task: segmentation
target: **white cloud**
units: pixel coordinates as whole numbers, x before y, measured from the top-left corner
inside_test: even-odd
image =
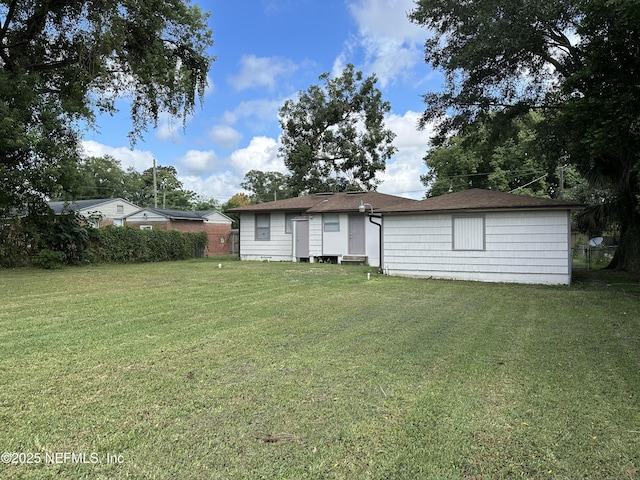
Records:
[[[232,111],[226,111],[223,115],[223,121],[230,125],[237,123],[241,119],[247,120],[248,125],[255,130],[263,130],[277,120],[279,108],[285,102],[265,100],[252,100],[242,102]]]
[[[92,140],[82,142],[84,156],[101,157],[99,156],[109,155],[120,161],[123,169],[126,170],[131,167],[140,172],[152,167],[154,156],[150,151],[131,149],[124,147],[112,147]]]
[[[222,203],[226,202],[233,195],[243,191],[239,185],[243,180],[244,177],[229,171],[223,171],[209,176],[205,178],[198,176],[177,176],[183,184],[184,189],[193,191],[205,198],[214,198]]]
[[[233,128],[227,125],[215,125],[210,131],[209,135],[217,145],[226,148],[232,148],[236,146],[242,137],[242,134]]]
[[[278,83],[278,78],[292,74],[297,68],[293,62],[286,59],[275,57],[258,57],[254,55],[246,55],[241,58],[241,69],[238,75],[230,77],[229,81],[237,91],[260,87],[265,87],[273,91]]]
[[[209,151],[189,150],[183,157],[179,159],[180,164],[183,165],[187,172],[199,174],[207,172],[213,169],[217,159],[215,152]]]
[[[427,172],[423,158],[430,147],[430,137],[434,135],[433,128],[429,127],[423,130],[417,130],[417,124],[421,114],[417,112],[408,111],[403,115],[392,114],[385,119],[385,125],[397,135],[393,144],[399,149],[391,161],[387,163],[386,171],[377,177],[384,182],[378,187],[381,192],[414,198],[424,198],[425,188],[419,177]]]
[[[414,0],[358,0],[349,4],[349,10],[358,24],[360,37],[358,41],[366,54],[368,69],[376,73],[382,87],[392,83],[399,77],[406,75],[409,70],[423,60],[422,47],[426,34],[425,30],[409,21],[407,15],[415,6]],[[352,40],[346,48],[353,49]]]
[[[278,150],[278,143],[272,138],[262,136],[254,137],[246,148],[237,150],[231,155],[231,161],[237,172],[241,174],[243,178],[246,173],[251,170],[287,172],[287,170],[282,159],[277,156]]]

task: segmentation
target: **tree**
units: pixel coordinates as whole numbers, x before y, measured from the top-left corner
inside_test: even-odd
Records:
[[[375,177],[377,172],[385,170],[386,161],[397,151],[392,144],[395,134],[384,127],[384,115],[391,110],[389,103],[382,100],[382,93],[375,87],[377,80],[374,74],[364,79],[362,72],[356,71],[350,63],[339,77],[331,78],[328,72],[319,77],[325,86],[312,85],[307,91],[300,92],[297,99],[286,101],[280,110],[280,124],[283,130],[282,145],[279,152],[291,174],[291,188],[294,195],[332,190],[336,191],[374,189],[379,182]]]
[[[115,113],[117,100],[125,97],[131,100],[131,142],[135,141],[149,125],[156,125],[161,111],[186,119],[193,111],[197,97],[203,97],[207,73],[213,59],[205,51],[212,43],[212,34],[206,23],[207,16],[196,6],[190,6],[183,0],[104,0],[99,2],[31,0],[0,0],[0,146],[0,178],[4,184],[0,198],[0,214],[32,204],[43,204],[46,197],[60,195],[61,190],[71,192],[78,184],[77,165],[80,159],[78,153],[79,127],[94,124],[96,111]]]
[[[251,200],[246,194],[242,193],[236,193],[226,202],[222,206],[222,212],[226,214],[226,212],[228,209],[250,205],[251,204]],[[239,228],[239,224],[238,215],[229,213],[231,214],[227,214],[233,219],[232,228]]]
[[[538,196],[557,197],[560,188],[573,187],[576,181],[567,169],[566,179],[571,181],[560,184],[558,162],[553,151],[549,152],[544,143],[538,141],[537,125],[544,120],[539,114],[532,113],[527,115],[506,119],[495,118],[497,114],[488,117],[488,121],[478,120],[465,129],[465,133],[447,138],[440,147],[430,150],[425,157],[425,162],[430,171],[420,178],[428,189],[428,197],[473,188],[491,189],[497,191],[514,191]]]
[[[595,187],[612,193],[596,207],[615,217],[623,234],[614,262],[617,267],[640,272],[640,182],[638,174],[640,167],[640,91],[637,87],[637,73],[640,68],[640,10],[637,3],[623,0],[515,0],[511,2],[439,0],[419,0],[409,19],[429,28],[432,34],[425,44],[426,61],[445,72],[446,83],[444,91],[425,94],[427,106],[420,125],[435,121],[438,125],[437,147],[453,134],[466,132],[475,121],[496,112],[511,116],[523,115],[533,110],[544,112],[546,128],[540,128],[538,139],[555,146],[558,160],[572,165]]]
[[[78,165],[79,178],[76,199],[83,199],[112,198],[120,197],[135,203],[139,200],[143,185],[142,178],[140,174],[131,167],[126,172],[122,169],[120,161],[109,155],[105,155],[101,157],[88,157],[81,160]],[[63,197],[59,200],[68,199]]]
[[[241,184],[241,187],[252,193],[250,197],[253,203],[260,203],[289,198],[293,196],[289,185],[291,178],[290,176],[279,172],[264,172],[257,170],[251,170],[245,176],[244,180]]]

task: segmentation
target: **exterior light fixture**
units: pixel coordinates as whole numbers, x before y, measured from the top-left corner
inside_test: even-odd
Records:
[[[364,213],[366,210],[366,206],[369,206],[371,210],[370,214],[373,215],[373,208],[371,204],[367,203],[366,203],[361,200],[358,210],[360,213]]]

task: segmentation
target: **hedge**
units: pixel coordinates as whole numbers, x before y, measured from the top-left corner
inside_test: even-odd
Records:
[[[90,230],[90,239],[87,260],[92,263],[132,263],[180,260],[203,257],[208,243],[208,238],[206,232],[182,232],[175,230],[143,230],[130,227],[120,227],[109,226],[102,228]]]

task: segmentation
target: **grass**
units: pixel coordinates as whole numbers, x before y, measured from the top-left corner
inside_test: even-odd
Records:
[[[636,478],[640,477],[640,290],[632,279],[610,277],[597,283],[584,275],[570,288],[409,279],[380,276],[366,267],[343,267],[338,265],[242,262],[219,259],[123,266],[103,266],[47,271],[28,270],[0,271],[0,451],[40,454],[40,464],[0,464],[1,478],[171,478],[366,479]],[[62,455],[85,453],[85,464]]]

